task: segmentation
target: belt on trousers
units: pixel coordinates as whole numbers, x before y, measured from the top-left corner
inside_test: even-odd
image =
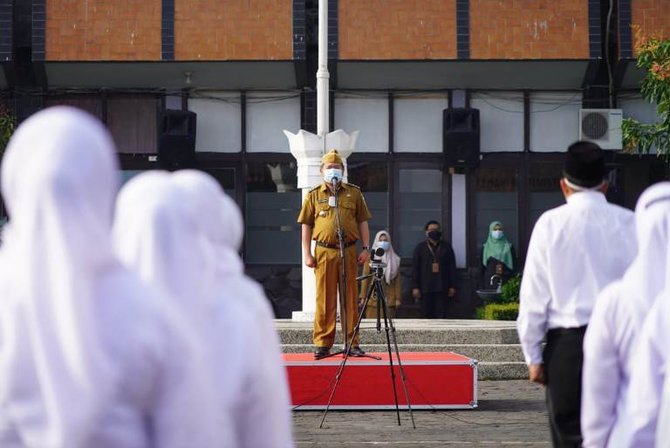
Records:
[[[315,244],[318,246],[331,249],[338,249],[340,245],[336,244],[331,244],[315,240]],[[347,248],[356,244],[356,241],[350,241],[352,242],[345,243],[345,248]]]
[[[569,328],[555,328],[547,330],[547,336],[550,337],[560,336],[572,334],[584,334],[587,328],[586,324],[585,326]]]

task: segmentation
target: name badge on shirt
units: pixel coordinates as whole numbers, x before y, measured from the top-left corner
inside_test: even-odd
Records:
[[[439,263],[437,262],[433,262],[432,265],[432,273],[439,273],[440,271],[439,267]]]
[[[328,205],[331,207],[335,207],[336,205],[336,200],[335,196],[329,196],[328,201]]]

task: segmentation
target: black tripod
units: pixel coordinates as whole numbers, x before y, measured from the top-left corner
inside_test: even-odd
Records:
[[[336,391],[349,355],[351,344],[359,332],[361,323],[371,297],[375,295],[377,299],[377,319],[376,326],[377,332],[381,334],[381,318],[383,314],[391,378],[393,389],[398,425],[401,425],[396,384],[391,341],[393,343],[401,380],[413,428],[416,429],[409,396],[406,385],[406,376],[402,365],[393,323],[388,311],[388,306],[383,287],[384,263],[374,257],[384,255],[383,249],[372,249],[371,254],[370,266],[372,272],[364,276],[358,277],[357,282],[372,277],[372,281],[367,291],[363,307],[353,332],[352,339],[346,346],[346,352],[336,375],[336,380],[319,427],[322,428]]]

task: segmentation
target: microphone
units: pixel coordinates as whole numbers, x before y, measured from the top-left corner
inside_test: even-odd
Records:
[[[331,179],[332,187],[334,191],[337,191],[337,186],[339,183],[341,179],[338,176],[334,175]]]

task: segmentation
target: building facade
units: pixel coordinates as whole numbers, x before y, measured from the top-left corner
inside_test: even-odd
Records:
[[[638,85],[642,75],[635,67],[632,29],[638,26],[642,34],[670,37],[670,8],[666,0],[329,0],[329,69],[331,78],[330,129],[361,130],[356,150],[349,160],[349,181],[362,187],[372,212],[371,230],[389,229],[398,253],[402,256],[405,276],[414,245],[423,238],[423,225],[430,219],[439,220],[455,250],[461,281],[458,297],[458,317],[471,317],[478,300],[473,291],[481,284],[479,252],[491,220],[501,220],[522,264],[533,225],[542,212],[563,202],[558,185],[564,148],[580,137],[579,109],[623,109],[623,115],[653,122],[656,110],[640,98]],[[76,105],[99,117],[110,128],[118,148],[124,180],[144,170],[159,168],[160,115],[166,110],[188,110],[196,113],[196,167],[213,174],[244,211],[247,226],[243,253],[248,272],[263,282],[280,318],[300,308],[300,229],[296,221],[302,196],[296,185],[296,166],[283,131],[316,130],[315,93],[317,0],[0,0],[0,100],[22,119],[41,108],[58,104]],[[650,183],[667,178],[666,164],[654,156],[631,156],[615,150],[608,152],[610,200],[632,208],[640,192]],[[443,110],[461,107],[477,108],[480,115],[480,160],[476,167],[446,167],[443,143]],[[404,316],[415,315],[406,280]]]

